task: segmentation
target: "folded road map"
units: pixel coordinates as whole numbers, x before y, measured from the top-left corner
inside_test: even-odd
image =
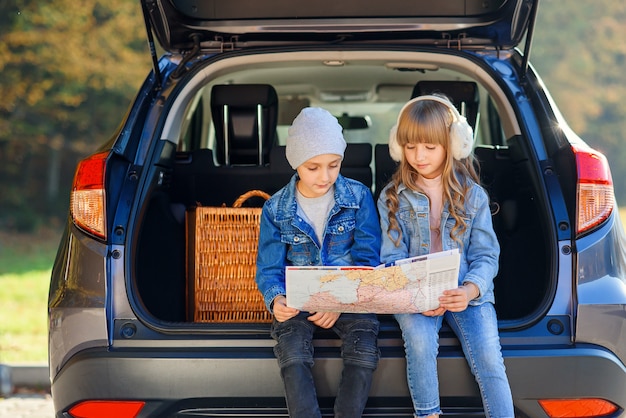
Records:
[[[395,313],[417,313],[438,308],[439,304],[438,299],[445,290],[458,287],[458,279],[460,260],[458,249],[399,260],[393,263],[385,264],[376,267],[356,266],[286,266],[286,289],[287,305],[300,310],[312,312],[324,311],[337,312],[394,314]]]

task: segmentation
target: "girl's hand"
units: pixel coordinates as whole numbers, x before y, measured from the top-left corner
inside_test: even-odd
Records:
[[[452,312],[460,312],[466,309],[470,301],[471,300],[479,296],[479,289],[474,283],[467,283],[458,287],[459,288],[444,291],[442,296],[439,298],[440,304],[440,308],[443,308]]]
[[[446,309],[440,306],[436,309],[422,312],[422,315],[429,316],[442,316],[446,311]]]
[[[312,313],[312,315],[308,317],[308,320],[312,322],[316,325],[322,328],[328,329],[332,327],[340,316],[340,313],[330,312],[318,312],[316,313]]]
[[[283,322],[299,314],[300,311],[294,308],[288,307],[286,304],[286,296],[280,295],[274,299],[273,304],[273,312],[274,316],[278,322]]]

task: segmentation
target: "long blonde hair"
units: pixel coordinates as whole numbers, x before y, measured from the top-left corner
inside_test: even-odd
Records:
[[[422,100],[410,104],[404,108],[398,118],[397,128],[395,133],[398,145],[404,150],[405,145],[422,143],[442,145],[446,153],[442,175],[443,191],[443,204],[448,203],[450,214],[455,220],[455,224],[450,233],[452,239],[462,245],[460,237],[468,227],[464,221],[466,197],[471,185],[468,178],[479,184],[479,175],[477,171],[477,163],[472,152],[467,158],[458,160],[454,159],[451,152],[450,135],[450,129],[453,119],[451,111],[446,105],[433,100]],[[399,166],[391,178],[390,185],[385,194],[389,225],[387,231],[389,237],[398,247],[402,238],[402,234],[396,215],[399,205],[398,190],[399,185],[403,183],[406,187],[412,190],[423,192],[417,184],[418,173],[407,161],[403,151]],[[397,236],[394,240],[392,232],[397,232]]]

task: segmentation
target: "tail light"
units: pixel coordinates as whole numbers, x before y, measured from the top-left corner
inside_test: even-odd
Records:
[[[105,163],[109,153],[103,152],[91,156],[81,161],[78,165],[75,175],[71,192],[70,201],[70,210],[73,221],[78,227],[91,234],[100,238],[106,239],[105,204],[105,190],[104,186],[105,170]]]
[[[118,418],[132,418],[136,417],[144,406],[146,402],[140,401],[129,401],[103,400],[101,401],[95,400],[84,401],[74,406],[68,411],[71,417],[76,418],[109,418],[113,417]]]
[[[576,418],[612,416],[620,409],[615,404],[603,399],[591,398],[585,399],[553,399],[539,400],[539,403],[549,417],[554,418],[576,417]]]
[[[595,150],[585,147],[574,145],[572,147],[575,154],[578,178],[577,189],[577,233],[581,234],[598,225],[608,218],[614,207],[615,202],[613,184],[609,166],[605,156]]]

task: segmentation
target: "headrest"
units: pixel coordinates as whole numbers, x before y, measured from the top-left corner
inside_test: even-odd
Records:
[[[271,85],[259,84],[234,84],[232,85],[216,85],[212,87],[211,96],[211,109],[216,138],[215,151],[217,163],[221,165],[263,165],[268,163],[268,158],[271,146],[275,142],[278,110],[278,99],[276,91]]]
[[[461,81],[422,80],[418,82],[414,87],[411,98],[438,93],[442,94],[448,97],[456,107],[460,114],[464,116],[475,133],[478,120],[479,98],[477,85],[475,82]]]

